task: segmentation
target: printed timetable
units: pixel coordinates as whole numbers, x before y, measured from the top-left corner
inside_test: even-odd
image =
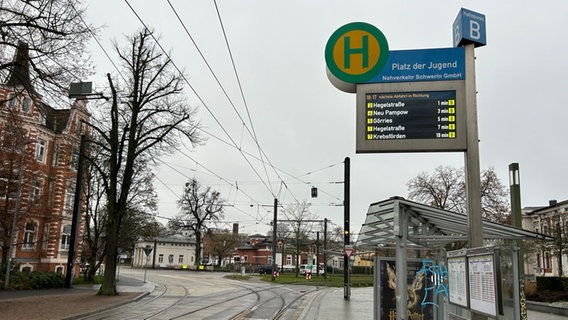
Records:
[[[394,93],[365,93],[366,128],[365,133],[365,140],[395,140],[418,139],[456,139],[459,113],[459,107],[456,102],[456,91],[452,90],[442,91],[398,92]]]

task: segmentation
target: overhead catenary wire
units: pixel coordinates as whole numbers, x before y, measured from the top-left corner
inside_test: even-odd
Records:
[[[275,167],[270,161],[268,157],[264,152],[258,140],[248,105],[236,66],[234,59],[228,40],[225,29],[217,3],[214,1],[216,11],[223,35],[223,36],[231,62],[231,63],[243,102],[251,128],[249,129],[238,110],[214,71],[191,34],[172,3],[168,0],[168,3],[184,30],[196,49],[220,88],[240,120],[246,130],[253,139],[258,150],[261,160],[269,185],[271,180],[268,174],[266,166],[267,163],[273,170],[279,179],[282,180]],[[265,157],[267,162],[264,161]]]
[[[227,136],[231,142],[228,142],[216,137],[215,138],[219,139],[233,148],[239,150],[249,165],[253,170],[262,183],[265,185],[266,189],[270,191],[273,196],[275,196],[274,192],[271,186],[270,180],[269,178],[267,183],[256,170],[250,161],[252,158],[256,159],[262,163],[266,169],[265,163],[270,165],[270,166],[276,173],[280,179],[280,186],[284,188],[288,192],[293,196],[294,196],[287,183],[280,176],[279,172],[284,173],[294,178],[294,176],[281,169],[277,168],[270,163],[268,158],[264,153],[260,147],[260,150],[258,158],[247,152],[239,146],[227,131],[209,108],[202,98],[196,91],[172,60],[172,62],[176,69],[178,70],[189,87],[196,95],[201,102],[206,107],[217,123]],[[261,201],[257,201],[252,197],[242,190],[242,185],[240,188],[236,182],[229,181],[229,180],[224,178],[222,179],[237,190],[241,191],[241,193],[247,195],[251,200],[253,202],[260,206]],[[247,107],[247,113],[249,116],[249,122],[251,123],[252,133],[248,128],[245,123],[242,119],[242,117],[239,117],[243,123],[248,132],[254,137],[256,142],[259,143],[254,132],[254,128],[252,124],[252,120],[250,117],[250,112],[248,112],[248,105]],[[120,74],[120,70],[116,66],[100,42],[97,40],[98,45],[118,71]],[[143,21],[133,8],[128,1],[125,1],[143,25],[147,28],[146,24]],[[157,39],[154,38],[157,44],[165,54],[165,51]],[[207,170],[203,165],[193,159],[192,159],[197,165],[201,166]],[[239,87],[242,92],[242,86],[239,79]],[[171,61],[171,57],[166,53],[166,54]],[[236,71],[236,68],[233,61],[233,66]],[[299,201],[294,197],[297,203]],[[282,188],[281,189],[278,193],[282,192]],[[238,77],[238,73],[234,74]],[[94,34],[93,33],[93,37],[96,38]],[[244,98],[244,93],[241,93],[243,96]],[[232,58],[232,52],[231,54],[231,60]],[[188,156],[185,153],[184,156]],[[258,147],[260,146],[258,143]],[[226,33],[225,36],[226,39]]]
[[[167,58],[171,61],[172,65],[178,72],[180,76],[203,105],[223,132],[224,132],[231,141],[232,144],[239,149],[237,144],[235,141],[209,107],[203,98],[191,84],[186,77],[161,44],[159,40],[155,37],[153,33],[150,33],[150,35],[158,46],[162,51]],[[241,154],[251,169],[259,178],[270,193],[276,198],[276,195],[272,191],[268,184],[266,183],[247,157],[241,151]],[[124,0],[135,15],[142,25],[148,30],[151,30],[144,21],[136,11],[131,5],[128,0]]]

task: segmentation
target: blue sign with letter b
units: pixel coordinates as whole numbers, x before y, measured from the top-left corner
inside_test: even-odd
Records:
[[[462,8],[453,24],[452,32],[453,36],[453,45],[456,47],[466,44],[473,43],[475,47],[486,45],[486,22],[485,15]]]

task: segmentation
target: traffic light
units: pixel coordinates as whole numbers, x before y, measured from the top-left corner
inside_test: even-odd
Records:
[[[318,189],[316,187],[312,187],[311,190],[311,196],[312,198],[316,198],[318,195]]]

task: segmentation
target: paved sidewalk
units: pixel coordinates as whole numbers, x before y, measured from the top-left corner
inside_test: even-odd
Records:
[[[78,318],[82,315],[86,315],[116,307],[120,305],[127,304],[138,299],[154,290],[154,284],[150,283],[144,283],[143,281],[124,277],[120,277],[120,284],[117,288],[119,296],[96,296],[99,285],[87,285],[89,286],[78,285],[68,289],[36,290],[14,291],[0,291],[0,319],[20,320],[29,319],[39,319],[43,320],[50,319],[74,319]]]
[[[121,276],[117,290],[122,294],[115,297],[103,297],[95,296],[99,286],[76,286],[70,289],[39,290],[31,291],[14,291],[0,292],[0,318],[13,320],[26,319],[72,319],[132,302],[153,291],[156,286],[152,283],[145,283],[141,280]],[[304,320],[329,319],[373,319],[373,287],[369,288],[352,288],[350,300],[345,300],[343,296],[343,288],[321,288],[307,297],[290,319]],[[567,319],[564,316],[529,310],[529,320],[556,320]]]
[[[297,319],[302,320],[337,319],[373,319],[373,287],[365,288],[352,288],[350,300],[345,300],[344,295],[343,288],[325,288],[313,294],[302,304],[301,308],[303,309]],[[531,310],[528,310],[528,320],[558,320],[567,319],[565,316]]]

